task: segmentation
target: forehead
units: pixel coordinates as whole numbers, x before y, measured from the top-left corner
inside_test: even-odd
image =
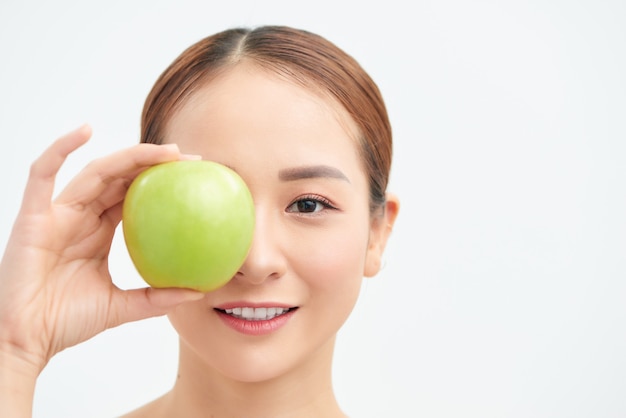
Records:
[[[259,152],[271,151],[271,156],[276,160],[283,158],[297,160],[323,156],[326,162],[354,160],[359,164],[358,129],[354,122],[341,105],[329,96],[250,65],[238,65],[208,82],[192,94],[168,122],[165,134],[165,142],[177,142],[184,152],[197,153],[208,159],[224,160],[248,153],[252,150]]]

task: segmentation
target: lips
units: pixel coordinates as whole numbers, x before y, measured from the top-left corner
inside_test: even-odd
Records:
[[[225,324],[236,331],[248,335],[265,335],[273,332],[284,326],[293,315],[298,307],[290,307],[283,305],[268,304],[264,306],[252,306],[248,304],[231,304],[213,308]]]

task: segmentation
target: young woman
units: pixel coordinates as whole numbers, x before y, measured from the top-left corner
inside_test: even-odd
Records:
[[[90,163],[52,200],[54,178],[67,155],[87,141],[91,131],[86,125],[54,142],[33,164],[20,210],[0,267],[0,406],[4,416],[30,417],[36,378],[53,355],[112,326],[166,313],[180,337],[179,375],[170,392],[127,415],[131,417],[344,417],[332,390],[331,369],[335,337],[356,302],[363,276],[375,275],[400,205],[386,190],[391,160],[391,131],[385,107],[377,87],[355,60],[325,39],[307,32],[285,27],[228,30],[204,39],[183,52],[159,78],[144,105],[141,143]],[[139,289],[123,291],[113,284],[107,268],[108,253],[129,183],[143,169],[162,162],[194,158],[216,161],[234,168],[248,184],[254,199],[257,219],[253,244],[245,262],[227,285],[206,294],[184,289]]]

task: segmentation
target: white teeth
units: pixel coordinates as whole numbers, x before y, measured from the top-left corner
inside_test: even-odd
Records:
[[[272,307],[267,308],[237,307],[238,308],[227,309],[223,310],[228,314],[238,318],[253,321],[268,320],[285,313],[290,310],[288,308]]]
[[[265,308],[256,308],[253,313],[253,315],[254,319],[261,320],[266,318],[267,316],[267,309]]]

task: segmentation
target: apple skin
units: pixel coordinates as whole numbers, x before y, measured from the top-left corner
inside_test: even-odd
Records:
[[[130,257],[143,280],[154,288],[176,287],[187,288],[208,292],[224,285],[233,277],[246,258],[252,243],[255,221],[254,203],[248,187],[241,177],[231,169],[215,162],[203,160],[191,160],[164,163],[153,166],[140,173],[130,185],[123,204],[122,223],[124,238]]]

